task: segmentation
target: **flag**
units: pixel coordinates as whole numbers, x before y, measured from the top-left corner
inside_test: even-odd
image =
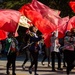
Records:
[[[53,32],[56,28],[56,25],[55,25],[46,18],[42,16],[39,12],[36,11],[31,9],[30,4],[28,4],[24,5],[19,11],[24,15],[28,17],[26,18],[29,18],[32,22],[34,25],[35,26],[40,30],[38,31],[41,31],[43,33],[41,34]],[[36,16],[37,15],[39,16]]]
[[[67,26],[67,31],[69,31],[73,28],[75,28],[75,16],[74,16],[70,18]]]
[[[59,16],[60,12],[59,10],[55,10],[50,8],[42,3],[36,0],[32,0],[32,2],[29,6],[31,9],[36,11],[40,13],[41,13],[42,16],[46,18],[48,19],[46,20],[48,20],[53,23],[53,24],[58,25],[58,22],[61,17]]]
[[[0,30],[0,40],[4,40],[4,39],[8,38],[8,33],[10,33],[3,30]],[[14,37],[18,37],[19,36],[17,30],[14,34]]]
[[[50,43],[49,39],[50,41],[50,36],[48,35],[52,35],[50,34],[58,29],[58,32],[61,32],[58,34],[61,34],[62,30],[61,30],[62,28],[64,32],[66,28],[66,24],[68,20],[64,21],[66,20],[64,19],[59,16],[60,12],[60,11],[52,9],[48,7],[40,2],[36,0],[32,0],[32,2],[24,5],[24,6],[21,7],[19,11],[24,15],[28,17],[26,18],[29,18],[32,22],[34,25],[35,26],[39,29],[39,30],[44,36],[45,43],[48,48],[50,44],[49,41]],[[62,37],[64,36],[60,36],[58,37]]]
[[[65,35],[65,33],[67,29],[69,18],[69,16],[63,18],[61,18],[58,23],[58,29],[57,27],[58,32],[58,36],[59,38],[63,38]]]
[[[0,12],[0,29],[8,32],[15,32],[17,28],[19,20],[21,15],[19,11],[8,9],[1,9]]]
[[[7,38],[7,32],[3,31],[4,30],[0,30],[0,40],[3,40]]]
[[[69,5],[75,14],[75,1],[71,1],[70,0]]]
[[[45,33],[47,34],[44,34],[44,41],[47,48],[49,48],[51,45],[51,39],[50,41],[52,34],[51,33],[49,34]]]

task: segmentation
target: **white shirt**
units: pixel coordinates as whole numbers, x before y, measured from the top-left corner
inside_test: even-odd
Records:
[[[58,46],[57,41],[55,36],[51,37],[51,52],[55,51],[53,52],[59,52],[59,48],[56,46]]]

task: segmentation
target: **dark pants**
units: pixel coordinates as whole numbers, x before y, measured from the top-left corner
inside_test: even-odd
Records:
[[[66,64],[64,56],[64,51],[63,53],[63,67],[66,67]]]
[[[58,62],[58,68],[61,68],[61,59],[60,52],[51,52],[52,64],[52,70],[56,69],[55,68],[55,54],[57,56]]]
[[[44,52],[42,62],[44,62],[47,58],[48,60],[48,66],[50,63],[50,50],[44,50]],[[48,52],[47,53],[47,51],[48,51]]]
[[[12,64],[12,74],[16,73],[15,72],[15,65],[16,57],[16,53],[11,53],[13,54],[9,54],[7,57],[7,74],[9,71],[9,69]]]
[[[75,61],[75,51],[65,50],[64,51],[64,57],[67,64],[67,69],[66,67],[67,73],[68,75],[73,68],[74,68],[75,64],[72,63]]]
[[[23,63],[23,66],[29,59],[29,57],[32,64],[32,57],[28,49],[25,51],[25,59]]]
[[[36,74],[38,62],[38,52],[32,51],[30,51],[30,52],[32,56],[33,60],[29,68],[30,68],[34,67],[32,66],[35,65],[35,71],[34,71]]]

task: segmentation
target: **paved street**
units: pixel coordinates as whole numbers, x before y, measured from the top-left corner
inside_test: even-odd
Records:
[[[42,59],[39,59],[38,68],[38,74],[41,75],[66,75],[65,69],[64,67],[63,71],[59,71],[53,72],[51,71],[51,67],[48,67],[47,65],[47,61],[45,61],[45,65],[43,66],[40,61]],[[32,74],[29,74],[28,69],[28,68],[30,64],[30,62],[28,61],[25,66],[26,66],[24,71],[21,66],[23,62],[24,58],[23,57],[19,57],[18,59],[17,57],[16,66],[16,74],[18,75],[34,75],[34,71]],[[6,58],[4,57],[0,59],[0,75],[6,75]],[[75,75],[75,69],[73,69],[70,75]],[[11,68],[10,70],[10,74],[12,75]],[[57,68],[57,64],[56,62],[56,66]],[[62,64],[62,66],[63,66],[63,65]]]

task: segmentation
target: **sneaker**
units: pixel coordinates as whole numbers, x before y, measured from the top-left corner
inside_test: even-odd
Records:
[[[46,65],[42,62],[41,63],[42,65]]]
[[[48,63],[48,67],[51,67],[50,63],[49,65]]]
[[[34,75],[40,75],[36,73],[35,73]]]
[[[56,72],[56,70],[54,69],[52,69],[52,72]]]
[[[12,73],[12,75],[16,75],[16,73]]]
[[[66,67],[66,65],[62,66],[65,67]]]
[[[25,68],[22,64],[22,69],[25,70]]]
[[[10,72],[5,73],[8,75],[10,75]]]
[[[29,68],[29,73],[32,74],[32,70],[33,69]]]

